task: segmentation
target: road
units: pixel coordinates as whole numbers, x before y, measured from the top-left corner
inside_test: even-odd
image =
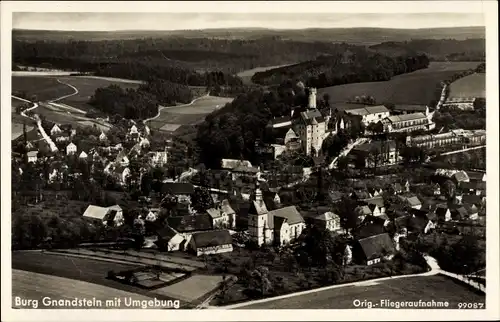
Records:
[[[65,95],[60,97],[53,100],[50,100],[49,103],[51,103],[59,101],[64,99],[75,95],[79,93],[78,89],[72,85],[63,82],[58,79],[57,78],[57,82],[61,84],[65,85],[73,89],[74,91],[75,92],[67,95]]]
[[[332,161],[328,167],[329,169],[333,169],[335,166],[337,162],[339,157],[347,155],[355,146],[362,144],[368,141],[368,139],[366,138],[358,138],[356,141],[347,146],[344,150],[340,152],[339,156],[335,157]]]
[[[207,93],[207,94],[200,97],[194,99],[189,103],[181,105],[163,106],[159,106],[158,113],[156,116],[143,120],[143,123],[146,124],[146,123],[159,117],[161,113],[162,110],[170,109],[174,108],[183,107],[189,106],[193,104],[198,100],[205,97],[208,97],[210,93]]]

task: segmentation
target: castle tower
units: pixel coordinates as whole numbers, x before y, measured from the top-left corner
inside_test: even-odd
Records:
[[[255,200],[251,201],[250,208],[248,214],[248,229],[250,237],[253,240],[260,246],[271,241],[271,232],[267,223],[268,219],[268,211],[263,199],[261,188],[257,188],[255,192]]]
[[[316,95],[317,91],[316,88],[310,88],[309,93],[308,108],[311,109],[316,109]]]

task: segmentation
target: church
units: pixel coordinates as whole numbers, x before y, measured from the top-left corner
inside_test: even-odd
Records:
[[[300,236],[305,227],[305,223],[304,219],[295,206],[285,207],[269,211],[264,201],[262,191],[258,187],[255,192],[255,199],[251,201],[248,216],[248,226],[250,238],[260,246],[264,244],[286,245]]]

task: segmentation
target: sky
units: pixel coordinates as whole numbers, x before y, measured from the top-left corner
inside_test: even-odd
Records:
[[[70,12],[14,12],[12,18],[12,27],[17,29],[92,31],[139,30],[178,30],[224,28],[247,28],[256,27],[274,29],[334,28],[370,27],[411,29],[422,28],[485,26],[484,18],[481,13],[369,13],[243,13],[194,13],[190,12],[166,13],[140,13]]]

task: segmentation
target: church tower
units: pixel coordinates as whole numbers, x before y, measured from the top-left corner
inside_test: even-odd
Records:
[[[272,235],[268,225],[268,211],[263,199],[261,188],[257,188],[255,192],[255,200],[251,200],[250,208],[248,214],[248,227],[250,238],[256,242],[260,246],[264,244],[272,241],[271,239]]]
[[[310,88],[309,91],[308,105],[308,109],[316,109],[316,95],[317,91],[316,88]]]

